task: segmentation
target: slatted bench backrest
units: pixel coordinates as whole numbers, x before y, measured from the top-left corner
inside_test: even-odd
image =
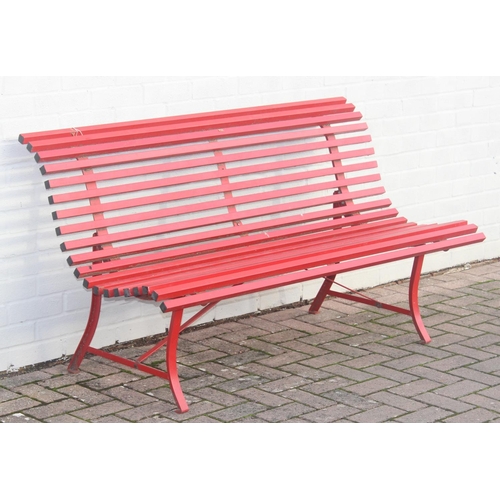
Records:
[[[388,208],[391,201],[380,197],[385,191],[378,183],[379,175],[372,170],[378,165],[368,157],[373,154],[366,124],[360,121],[362,116],[343,97],[288,104],[248,108],[29,134],[19,137],[42,165],[41,170],[48,179],[45,186],[53,192],[48,201],[58,208],[52,215],[60,224],[56,232],[64,238],[61,249],[70,253],[69,263],[77,267],[76,276],[86,276],[172,258],[190,253],[208,252],[242,243],[242,237],[253,241],[359,224],[394,216],[397,211]]]

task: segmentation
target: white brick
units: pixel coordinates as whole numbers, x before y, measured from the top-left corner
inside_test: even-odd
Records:
[[[238,92],[241,94],[258,94],[262,92],[271,92],[278,91],[282,89],[283,85],[282,79],[278,77],[269,77],[265,78],[254,76],[247,76],[239,78],[238,83]]]
[[[145,85],[145,104],[157,104],[159,103],[168,105],[174,102],[185,101],[191,99],[193,93],[192,88],[192,82],[188,81],[180,81],[176,82],[165,82]]]
[[[35,97],[32,95],[15,95],[11,96],[0,96],[0,116],[2,120],[33,115],[35,107]]]
[[[15,324],[7,324],[7,326],[0,328],[0,350],[5,349],[10,350],[17,346],[24,346],[27,344],[32,344],[35,339],[35,322],[26,322]],[[0,371],[7,370],[8,366],[3,366],[0,362]],[[19,367],[25,366],[20,362],[15,363],[11,363]]]
[[[420,127],[422,131],[437,130],[441,130],[449,128],[456,126],[456,115],[454,110],[449,112],[441,112],[430,114],[422,114],[420,121]]]
[[[144,91],[143,87],[139,85],[113,88],[95,89],[90,91],[91,102],[90,106],[94,109],[139,105],[143,104],[144,100],[143,95]]]
[[[18,323],[59,315],[62,311],[62,304],[58,296],[48,296],[42,299],[31,299],[13,302],[8,305],[8,315],[9,323]]]
[[[114,85],[115,81],[115,77],[109,76],[67,76],[62,78],[61,85],[63,90],[80,90],[78,89],[86,90],[92,88],[108,88]]]
[[[474,106],[491,106],[500,104],[500,93],[497,86],[493,88],[486,88],[478,89],[474,90],[474,97],[473,102]]]
[[[206,79],[193,81],[193,99],[199,99],[218,98],[235,95],[238,93],[238,80],[233,77],[218,77],[216,78],[208,78]]]
[[[3,82],[2,91],[4,95],[21,95],[38,93],[53,92],[61,89],[61,78],[48,76],[42,77],[18,76],[7,76],[3,78]]]

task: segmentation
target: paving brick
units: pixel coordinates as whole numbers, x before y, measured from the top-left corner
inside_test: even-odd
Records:
[[[272,343],[277,343],[284,342],[303,337],[308,336],[306,333],[295,330],[287,330],[289,329],[275,333],[271,333],[259,336],[259,338]]]
[[[469,366],[471,368],[482,372],[489,373],[495,372],[499,370],[500,364],[498,358],[493,358],[488,360],[480,362],[475,363]]]
[[[223,353],[231,355],[241,354],[247,350],[247,348],[235,343],[220,339],[216,337],[212,337],[206,340],[200,342],[209,348]]]
[[[80,366],[80,370],[99,376],[103,376],[110,375],[114,373],[118,373],[120,370],[119,366],[115,364],[111,365],[105,364],[97,360],[89,359],[84,359]]]
[[[444,371],[448,371],[476,363],[475,359],[459,355],[454,355],[438,361],[434,361],[426,364],[426,367],[435,370]]]
[[[324,332],[326,328],[323,324],[319,323],[320,324],[312,324],[308,322],[297,319],[288,319],[279,323],[287,329],[290,329],[305,333],[311,334],[315,334]]]
[[[226,356],[226,354],[221,352],[216,351],[212,349],[208,349],[192,354],[178,357],[178,361],[183,364],[188,366],[195,365],[209,361],[212,361]]]
[[[268,422],[282,422],[309,412],[313,409],[309,406],[299,403],[289,403],[289,404],[264,411],[258,413],[256,416]]]
[[[329,353],[326,349],[305,343],[301,339],[297,340],[294,340],[280,344],[282,348],[295,351],[310,356],[319,356]]]
[[[330,378],[332,374],[327,372],[326,370],[320,370],[315,368],[311,368],[300,363],[293,363],[289,365],[282,367],[282,370],[293,375],[297,375],[304,378],[312,380],[320,380],[326,378]]]
[[[59,389],[60,395],[61,397],[65,397],[69,396],[76,399],[89,405],[103,403],[111,400],[111,397],[108,396],[97,391],[94,391],[85,387],[77,385],[64,387]]]
[[[450,374],[467,379],[475,381],[482,383],[486,385],[493,386],[500,384],[500,377],[493,375],[477,371],[473,369],[469,368],[459,368],[459,369],[451,371]]]
[[[302,417],[304,419],[311,422],[322,423],[326,423],[335,422],[346,418],[352,415],[360,412],[360,410],[355,408],[339,404],[337,404],[326,408],[303,414]]]
[[[496,400],[483,396],[479,394],[470,394],[459,399],[471,405],[476,406],[500,413],[500,401]]]
[[[65,395],[60,393],[41,386],[37,384],[27,384],[16,388],[16,392],[44,403],[49,403],[66,398]]]
[[[382,391],[370,394],[370,399],[405,411],[406,412],[412,412],[428,406],[424,404],[413,400],[413,399],[400,396],[392,393],[388,391]]]
[[[85,381],[84,385],[91,389],[97,390],[101,390],[127,383],[139,380],[139,377],[127,372],[118,372],[120,373],[113,374],[99,378],[95,378],[89,381]],[[66,385],[72,385],[71,383]]]
[[[269,316],[267,314],[265,318],[255,316],[239,320],[239,324],[252,326],[253,328],[262,330],[265,332],[274,333],[289,329],[286,326],[272,320],[273,319]]]
[[[0,404],[0,416],[2,416],[17,413],[31,408],[40,405],[40,402],[31,399],[26,397],[19,397],[16,399],[9,400]]]
[[[434,391],[434,393],[440,395],[452,398],[458,398],[472,393],[477,392],[486,387],[485,385],[474,381],[468,380],[464,380],[453,384],[439,388]]]
[[[495,399],[500,400],[500,385],[497,385],[497,386],[485,389],[478,392],[479,395]]]
[[[92,421],[95,423],[130,423],[130,422],[114,415],[107,415],[109,416],[102,417]]]
[[[377,423],[390,421],[401,415],[405,413],[405,411],[400,409],[385,405],[376,408],[358,413],[349,417],[353,422],[366,423]]]
[[[426,378],[432,380],[441,384],[451,384],[460,381],[460,378],[443,372],[426,367],[422,366],[418,366],[416,367],[410,368],[406,371],[418,377]]]
[[[67,399],[38,407],[37,407],[24,410],[25,413],[34,417],[40,420],[67,413],[83,408],[86,406],[84,403],[71,399]]]
[[[431,423],[435,422],[440,421],[453,414],[452,412],[439,408],[431,406],[396,418],[395,421],[405,423]]]
[[[367,381],[352,385],[348,386],[346,389],[360,395],[367,395],[385,389],[398,385],[397,383],[391,380],[385,379],[381,377],[378,377]]]
[[[335,353],[331,353],[319,356],[306,360],[301,363],[314,368],[322,368],[330,365],[337,364],[350,359],[349,357],[341,354]]]
[[[265,406],[259,403],[249,402],[250,403],[245,403],[225,409],[222,409],[217,411],[213,411],[210,416],[214,418],[223,422],[228,422],[235,421],[251,416],[258,415],[261,410],[265,409]]]
[[[118,412],[116,416],[123,419],[135,422],[161,414],[165,412],[165,406],[164,402],[160,401],[150,403]]]
[[[431,344],[412,343],[402,346],[400,350],[408,355],[412,353],[432,358],[435,360],[443,359],[452,355],[449,351],[446,351],[434,345],[434,338]]]
[[[264,384],[268,383],[268,379],[255,375],[249,375],[230,380],[216,384],[214,387],[218,389],[226,392],[233,393],[239,390],[246,388]],[[285,377],[288,379],[289,377]]]
[[[444,419],[443,422],[452,423],[479,423],[488,422],[498,418],[498,413],[494,413],[484,409],[479,408],[468,411],[455,416]]]
[[[310,383],[310,380],[299,376],[291,376],[285,377],[280,379],[261,384],[259,385],[263,390],[274,393],[280,393],[287,390],[292,389],[306,385]]]
[[[375,353],[381,354],[388,357],[393,359],[397,359],[408,355],[409,352],[386,345],[383,343],[373,343],[369,344],[363,344],[363,351],[369,351]]]
[[[384,366],[398,370],[404,370],[411,367],[425,364],[434,360],[433,358],[419,354],[413,354],[391,361],[384,363]]]
[[[118,412],[122,410],[131,408],[131,406],[120,401],[113,400],[113,401],[91,406],[80,410],[72,411],[71,414],[76,417],[80,419],[97,422],[101,417],[110,415]],[[120,421],[125,421],[122,419],[117,419]]]
[[[325,344],[331,342],[337,342],[342,339],[346,338],[346,334],[341,333],[334,330],[327,330],[325,332],[313,335],[309,335],[304,337],[300,337],[300,341],[314,346],[318,346],[322,347],[324,343]]]
[[[24,374],[16,375],[8,375],[4,377],[0,378],[0,386],[9,389],[22,385],[30,383],[38,382],[44,380],[50,379],[51,375],[42,371],[37,371],[33,372],[29,372]]]
[[[357,357],[357,358],[341,362],[345,366],[357,369],[361,369],[378,364],[383,363],[392,359],[383,355],[370,353],[364,356]]]
[[[236,393],[237,395],[250,400],[256,402],[269,406],[278,407],[290,403],[290,400],[286,399],[286,398],[276,394],[263,390],[259,388],[254,387],[241,390]]]
[[[19,398],[19,394],[5,389],[0,388],[0,403],[13,399]]]
[[[17,423],[15,424],[24,423],[41,423],[41,421],[23,414],[24,413],[16,413],[9,415],[1,417],[0,418],[0,423]]]
[[[416,377],[407,373],[384,366],[378,365],[379,366],[366,367],[365,371],[373,374],[388,379],[393,380],[400,383],[407,383],[412,381],[416,379]]]
[[[338,389],[321,394],[324,398],[328,398],[338,403],[357,408],[361,410],[365,410],[380,406],[378,402],[370,398],[366,398],[355,393],[349,392],[349,388],[345,389]]]
[[[496,355],[481,350],[475,349],[458,344],[459,345],[452,345],[444,347],[445,350],[456,354],[460,354],[467,357],[475,359],[480,361],[493,358]]]
[[[333,378],[329,378],[324,380],[320,380],[313,383],[302,386],[302,389],[308,392],[315,394],[322,394],[328,391],[347,386],[355,383],[354,381],[342,378],[343,377],[337,377]]]
[[[240,367],[243,372],[251,373],[262,377],[271,380],[278,379],[289,376],[289,374],[281,370],[279,370],[257,363],[249,363]]]
[[[433,406],[449,410],[456,413],[463,412],[467,411],[473,408],[470,404],[447,397],[439,395],[435,393],[425,393],[417,395],[413,398],[424,403],[430,406]]]
[[[332,404],[332,400],[325,397],[319,396],[305,390],[299,389],[291,389],[280,393],[283,397],[316,409],[324,408]]]
[[[210,387],[205,387],[191,392],[201,399],[204,399],[213,402],[222,406],[233,406],[239,404],[241,404],[246,401],[241,397],[237,395],[226,392]]]
[[[44,419],[45,422],[50,423],[89,423],[86,421],[78,418],[68,414],[63,414],[61,415],[56,415],[58,416],[51,417]]]
[[[280,346],[266,341],[261,339],[248,339],[241,342],[242,345],[251,349],[263,352],[270,355],[278,355],[283,353],[287,351],[289,342],[285,343]]]
[[[375,378],[375,375],[359,370],[353,369],[349,367],[341,365],[333,365],[331,366],[325,367],[325,371],[333,374],[338,375],[344,378],[359,382]]]
[[[420,379],[409,383],[400,385],[389,389],[389,392],[402,396],[407,399],[419,394],[427,392],[437,388],[441,386],[441,384],[430,380],[424,379]]]
[[[260,363],[270,367],[276,367],[274,368],[285,366],[293,363],[299,361],[305,362],[310,356],[302,353],[292,351],[288,351],[279,355],[258,360]]]
[[[121,386],[119,387],[114,387],[103,392],[107,395],[124,402],[130,405],[137,406],[155,402],[156,398],[147,395],[126,387]]]

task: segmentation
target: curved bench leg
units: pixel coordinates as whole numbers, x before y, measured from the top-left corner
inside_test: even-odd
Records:
[[[308,310],[309,314],[317,314],[321,306],[329,292],[334,281],[337,275],[332,275],[327,277],[326,277],[321,287]]]
[[[432,341],[427,331],[422,319],[418,302],[418,290],[424,257],[424,254],[419,256],[415,257],[409,286],[409,303],[411,315],[414,325],[424,345]]]
[[[178,407],[178,413],[183,413],[187,412],[189,408],[182,391],[178,375],[177,364],[177,348],[178,340],[181,329],[181,325],[183,310],[173,310],[167,337],[166,354],[166,366],[170,384],[171,390]]]
[[[102,295],[94,295],[93,293],[92,298],[88,321],[84,332],[77,348],[71,359],[67,369],[69,373],[79,373],[79,367],[82,361],[92,340],[96,330],[100,314],[102,302]]]

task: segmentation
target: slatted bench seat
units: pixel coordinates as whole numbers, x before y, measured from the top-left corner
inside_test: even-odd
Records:
[[[89,321],[67,369],[74,374],[88,352],[167,379],[180,412],[189,410],[180,385],[176,359],[179,334],[223,300],[321,278],[323,283],[309,309],[316,314],[326,296],[343,297],[411,316],[422,343],[430,341],[418,308],[418,286],[424,255],[482,241],[484,237],[473,224],[462,221],[439,224],[415,224],[400,216],[384,193],[363,115],[342,97],[316,100],[24,134],[19,137],[42,167],[58,227],[56,231],[63,239],[61,246],[77,276],[92,293]],[[155,301],[164,313],[171,313],[167,336],[154,347],[135,360],[127,359],[90,345],[97,326],[103,297],[129,297]],[[414,259],[409,286],[409,309],[383,304],[364,296],[332,289],[338,274],[408,258]],[[166,370],[160,370],[145,361],[162,347],[166,347]],[[183,319],[185,310],[190,309],[189,319]]]

